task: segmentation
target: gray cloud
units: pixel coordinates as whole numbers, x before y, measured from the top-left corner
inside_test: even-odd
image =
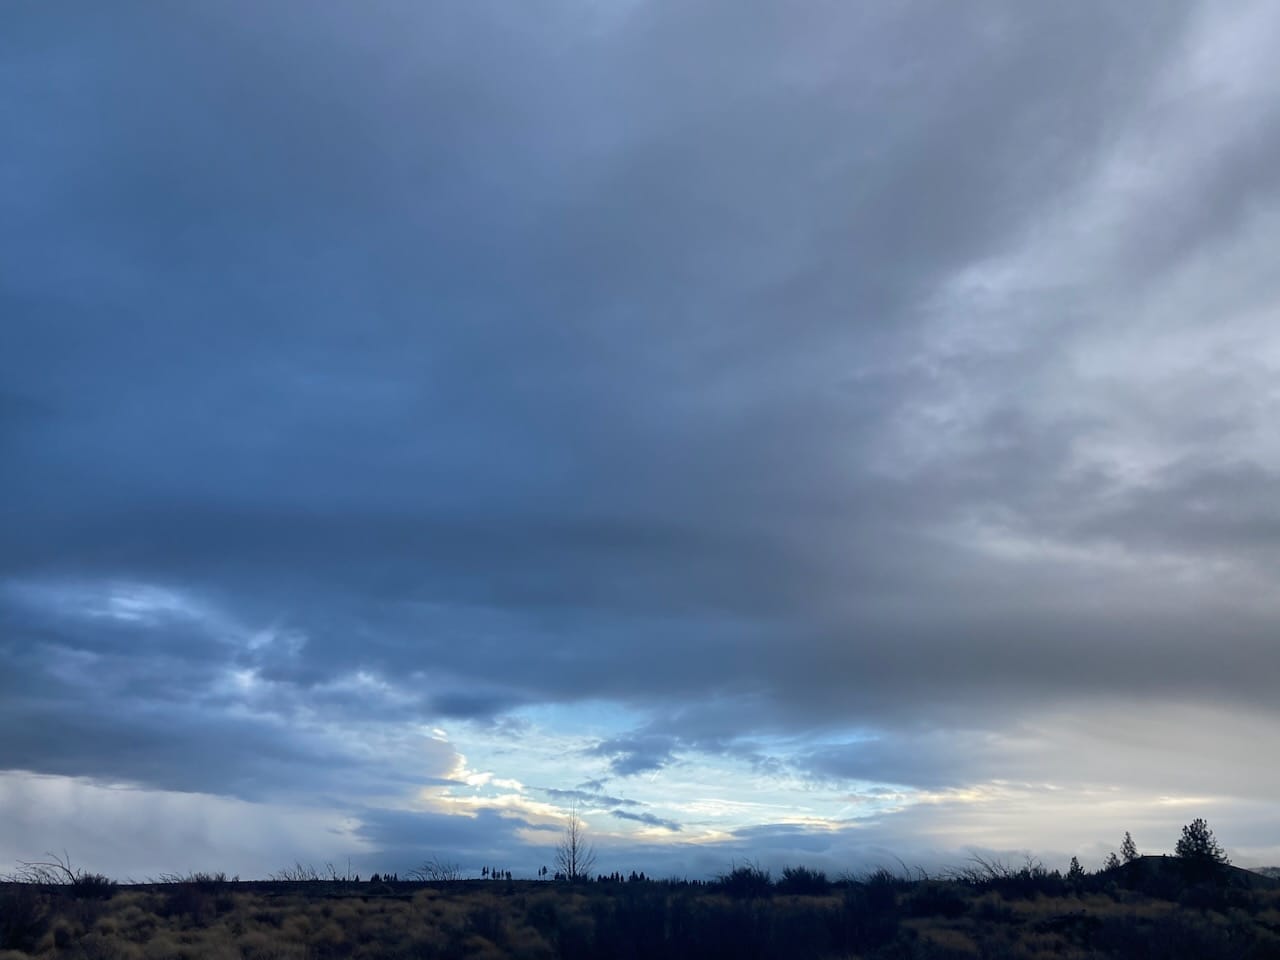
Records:
[[[1276,553],[1274,264],[1280,129],[1266,59],[1248,44],[1267,26],[1196,3],[932,6],[778,12],[729,2],[655,3],[608,11],[404,5],[316,13],[238,3],[92,10],[77,22],[37,7],[13,15],[0,43],[0,117],[15,136],[0,181],[0,543],[0,690],[4,690],[0,767],[259,797],[362,779],[370,788],[444,779],[445,751],[404,774],[413,747],[396,730],[443,719],[488,720],[527,706],[610,702],[645,718],[594,748],[617,776],[655,773],[694,753],[737,756],[768,772],[943,788],[1025,767],[1009,735],[1038,714],[1082,701],[1272,713],[1278,672],[1270,584]],[[369,758],[388,742],[397,770]]]
[[[606,739],[591,749],[594,754],[608,758],[611,769],[615,775],[625,776],[658,770],[674,760],[675,737],[642,734]]]

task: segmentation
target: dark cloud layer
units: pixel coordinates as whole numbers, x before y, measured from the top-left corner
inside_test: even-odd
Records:
[[[289,3],[9,9],[0,36],[0,121],[10,134],[0,174],[0,767],[258,797],[363,778],[371,791],[413,778],[372,758],[366,746],[397,725],[496,718],[523,706],[609,701],[650,718],[595,747],[619,778],[660,771],[690,752],[740,756],[768,769],[936,787],[1000,773],[999,730],[1082,697],[1272,709],[1280,670],[1267,585],[1277,554],[1274,333],[1260,320],[1279,291],[1253,253],[1274,237],[1280,116],[1239,47],[1249,33],[1204,6],[1171,2],[775,7],[708,0],[690,3],[334,7],[318,11]],[[779,761],[753,738],[839,735],[852,730],[886,737],[808,746]],[[654,826],[680,825],[608,797],[551,790]],[[413,775],[444,783],[451,759],[440,750]],[[403,827],[386,819],[367,826],[380,843]]]

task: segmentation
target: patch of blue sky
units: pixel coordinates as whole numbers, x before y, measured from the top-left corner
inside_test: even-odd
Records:
[[[789,824],[815,830],[836,829],[852,821],[897,810],[910,799],[900,791],[883,784],[825,785],[799,781],[791,772],[775,773],[740,755],[686,751],[662,768],[623,778],[612,773],[606,761],[590,752],[600,736],[635,727],[634,713],[605,704],[596,706],[589,718],[572,708],[534,708],[521,711],[523,724],[514,729],[472,724],[457,730],[453,742],[472,770],[493,771],[493,778],[475,787],[476,793],[496,795],[510,789],[505,784],[518,780],[528,794],[567,807],[572,794],[547,791],[583,791],[630,802],[627,811],[640,811],[680,826],[671,833],[650,823],[610,817],[605,810],[592,812],[593,829],[616,836],[661,842],[675,832],[688,841],[719,839],[740,830],[774,824]],[[789,738],[773,738],[777,747],[796,746]]]
[[[647,720],[648,714],[608,700],[588,700],[569,704],[546,703],[519,707],[507,715],[513,720],[536,729],[552,731],[574,731],[583,738],[605,738],[620,735],[639,726]]]

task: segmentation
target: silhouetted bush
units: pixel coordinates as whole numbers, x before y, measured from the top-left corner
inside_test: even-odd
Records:
[[[729,896],[740,898],[768,897],[772,894],[773,888],[770,872],[754,864],[734,867],[729,873],[720,875],[718,881],[720,888]]]
[[[821,895],[829,892],[831,886],[828,877],[824,872],[801,866],[792,867],[788,866],[783,869],[782,876],[777,883],[777,888],[780,892],[797,895]]]
[[[1196,883],[1185,888],[1178,897],[1178,904],[1185,908],[1223,912],[1231,910],[1239,910],[1249,913],[1255,912],[1258,907],[1256,896],[1251,890],[1230,884],[1224,876],[1213,880]]]
[[[30,951],[48,928],[51,906],[48,896],[33,885],[22,883],[8,883],[0,887],[0,950]]]
[[[1005,900],[997,895],[992,895],[978,900],[974,908],[975,918],[983,924],[1004,924],[1013,923],[1016,919],[1015,913]]]
[[[771,957],[830,957],[839,945],[839,926],[837,922],[838,912],[829,906],[819,906],[814,900],[783,908],[776,908],[771,919],[767,924],[770,934]]]
[[[553,939],[559,923],[559,916],[555,901],[549,897],[539,897],[529,904],[525,912],[525,922],[531,927],[549,939]]]
[[[878,868],[859,880],[853,881],[853,886],[863,891],[869,904],[873,909],[887,911],[895,908],[898,894],[912,887],[912,882],[904,877],[896,875],[884,868]]]
[[[502,912],[493,905],[486,905],[471,909],[467,914],[466,927],[468,932],[482,937],[499,946],[504,946],[507,942],[507,931],[505,922]]]
[[[954,883],[948,883],[932,881],[921,881],[912,888],[905,900],[904,908],[908,914],[914,917],[934,917],[953,918],[963,915],[969,908],[969,903]]]
[[[69,856],[65,852],[62,856],[46,854],[49,859],[44,861],[20,861],[17,871],[8,878],[12,881],[66,894],[77,899],[107,899],[116,891],[116,883],[105,875],[74,868]]]
[[[185,878],[167,881],[162,888],[163,897],[154,908],[156,915],[167,918],[177,918],[190,925],[198,926],[205,925],[232,908],[235,902],[224,874],[194,873]]]
[[[910,882],[883,869],[877,869],[859,880],[850,881],[846,886],[842,900],[841,933],[839,944],[842,949],[862,952],[879,948],[895,940],[898,936],[901,920],[898,899],[900,892],[910,886]]]
[[[1132,917],[1105,917],[1090,941],[1091,948],[1106,957],[1122,957],[1128,960],[1271,960],[1280,955],[1280,941],[1275,934],[1243,917],[1234,919],[1213,915],[1207,917],[1199,913],[1175,911],[1149,921]]]
[[[300,861],[291,866],[287,866],[270,875],[269,879],[278,882],[318,882],[321,878],[319,871],[312,865],[304,865]]]
[[[117,891],[117,884],[106,875],[95,873],[79,873],[72,882],[67,885],[67,891],[74,897],[84,899],[108,899]]]
[[[409,872],[408,876],[413,880],[425,882],[453,882],[463,879],[462,869],[457,863],[445,860],[439,857],[432,857],[418,868]],[[484,871],[484,876],[492,875],[497,880],[499,872],[495,870],[490,873],[490,869],[486,867]]]
[[[1066,891],[1068,884],[1060,872],[1046,869],[1038,860],[1028,858],[1021,867],[1013,867],[999,860],[974,855],[966,866],[952,870],[949,875],[951,879],[980,891],[993,891],[1008,899],[1031,899],[1037,896],[1061,897]]]
[[[653,889],[647,887],[623,889],[617,896],[599,900],[593,904],[594,926],[596,933],[596,947],[600,956],[608,956],[624,960],[668,956],[674,949],[668,938],[668,922],[671,911],[666,894],[659,889]]]

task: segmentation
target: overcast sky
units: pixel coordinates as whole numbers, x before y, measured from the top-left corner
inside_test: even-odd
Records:
[[[1238,863],[1280,863],[1280,632],[1280,99],[1274,91],[1280,7],[1260,2],[866,3],[699,0],[17,3],[0,10],[0,864],[56,850],[118,877],[210,868],[257,877],[297,860],[403,871],[430,856],[529,875],[550,861],[566,809],[578,803],[606,868],[705,877],[744,857],[844,870],[884,861],[954,863],[976,848],[1098,863],[1129,829],[1145,852],[1171,851],[1182,824],[1203,815]]]

